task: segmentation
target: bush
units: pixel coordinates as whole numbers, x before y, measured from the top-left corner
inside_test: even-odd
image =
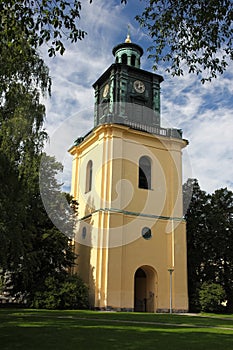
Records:
[[[206,312],[223,312],[225,307],[221,304],[226,300],[226,294],[223,288],[220,284],[204,282],[201,287],[199,293],[199,300],[201,307],[201,311]]]
[[[54,277],[50,277],[46,278],[45,283],[45,290],[36,292],[33,301],[32,306],[36,308],[53,309],[86,309],[89,307],[88,302],[88,290],[87,286],[83,283],[82,279],[77,275],[69,276],[62,280],[62,281]]]
[[[190,296],[189,294],[189,312],[198,313],[202,310],[201,309],[199,297],[199,289],[197,288],[194,293],[193,292]]]

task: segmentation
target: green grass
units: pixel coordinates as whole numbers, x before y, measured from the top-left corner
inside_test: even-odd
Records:
[[[110,349],[138,349],[179,350],[183,349],[188,350],[196,349],[201,350],[219,350],[221,347],[224,350],[233,350],[233,315],[227,317],[223,315],[206,315],[195,316],[160,314],[130,313],[97,312],[89,311],[58,311],[36,310],[16,310],[0,309],[0,349],[3,350],[51,350]]]

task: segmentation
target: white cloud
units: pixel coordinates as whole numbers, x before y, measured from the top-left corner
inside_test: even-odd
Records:
[[[233,63],[229,66],[230,72],[209,83],[202,85],[194,75],[186,75],[181,78],[168,78],[168,80],[163,86],[163,92],[162,105],[163,115],[170,123],[174,127],[182,128],[184,137],[190,140],[190,144],[187,149],[192,166],[192,176],[198,178],[201,188],[212,193],[215,189],[223,187],[233,188],[233,169],[232,164],[233,144],[232,140],[233,128],[233,123],[232,78],[231,70]]]

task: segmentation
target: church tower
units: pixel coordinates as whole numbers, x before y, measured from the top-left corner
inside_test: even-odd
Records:
[[[115,310],[156,312],[179,311],[188,311],[186,252],[186,227],[182,211],[182,149],[187,145],[187,141],[183,139],[181,130],[162,127],[160,117],[160,85],[163,80],[162,76],[140,69],[140,60],[144,50],[139,45],[132,43],[128,34],[125,42],[113,47],[114,62],[99,78],[94,84],[95,95],[94,128],[83,137],[79,137],[69,151],[73,158],[72,183],[72,194],[79,204],[78,226],[75,241],[75,247],[77,255],[77,271],[89,286],[91,307],[103,310]]]

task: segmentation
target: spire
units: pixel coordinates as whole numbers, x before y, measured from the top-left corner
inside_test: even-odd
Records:
[[[126,39],[125,38],[125,43],[131,43],[130,32],[130,25],[128,25],[128,31]]]

